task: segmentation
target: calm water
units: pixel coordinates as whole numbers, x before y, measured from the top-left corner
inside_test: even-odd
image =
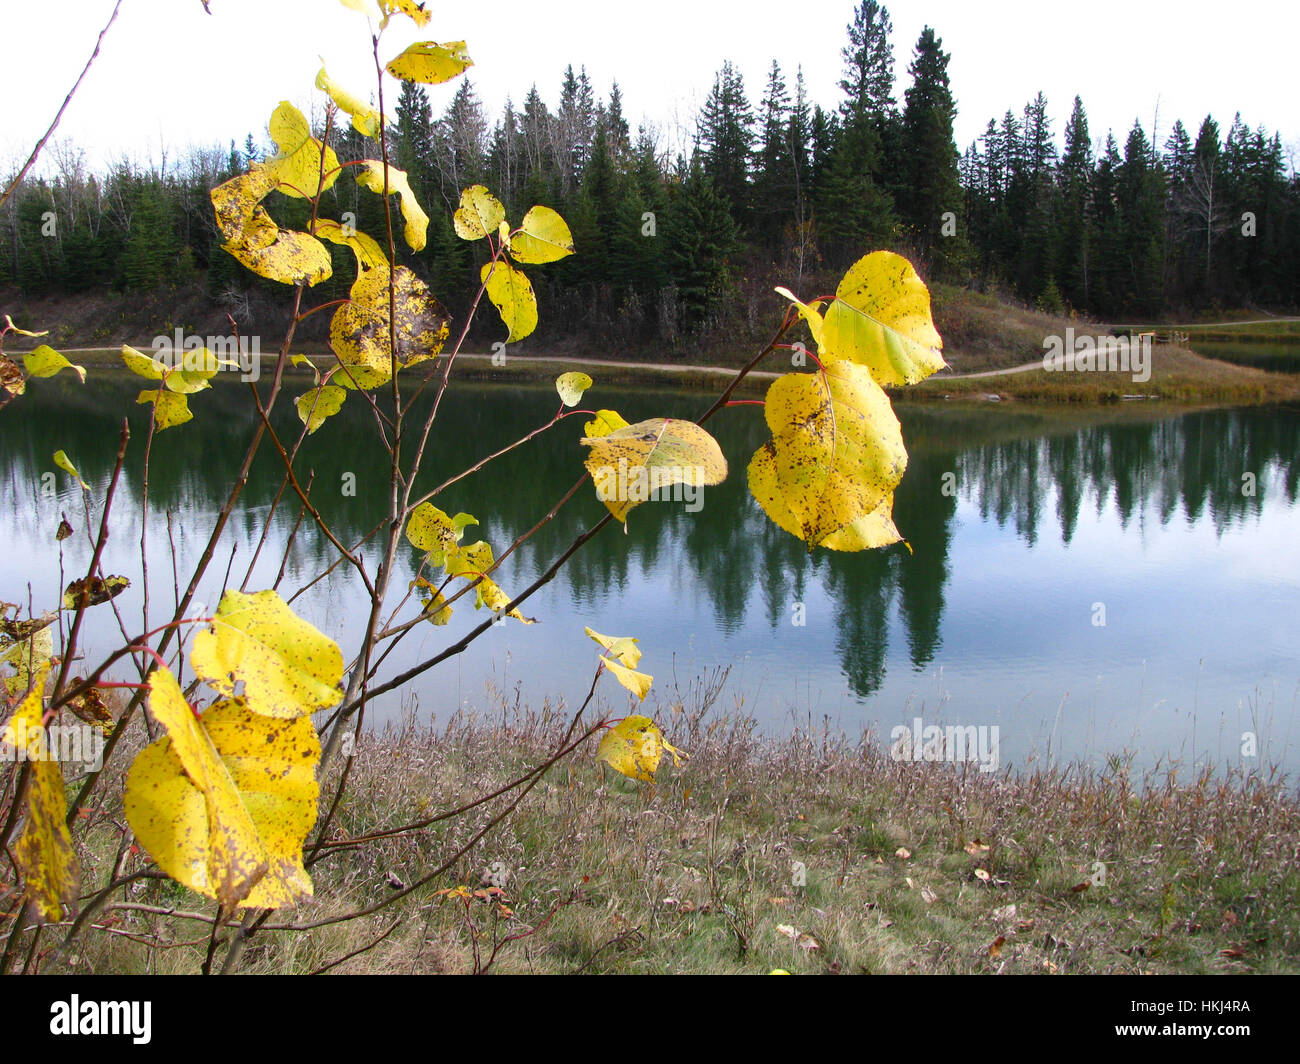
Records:
[[[732,666],[721,707],[743,706],[773,732],[825,717],[852,731],[871,725],[881,739],[910,722],[997,726],[1003,765],[1053,757],[1103,762],[1107,754],[1128,749],[1142,766],[1168,758],[1239,763],[1242,732],[1259,736],[1259,765],[1276,762],[1300,775],[1300,504],[1300,412],[1293,408],[1162,415],[1128,407],[1090,412],[935,406],[900,410],[911,464],[896,497],[895,522],[911,544],[863,554],[808,553],[767,520],[746,490],[745,465],[767,434],[758,407],[733,408],[710,423],[732,467],[694,515],[678,503],[648,503],[632,512],[627,534],[611,525],[524,607],[541,624],[493,628],[469,650],[413,683],[402,698],[425,714],[492,705],[491,687],[539,706],[545,697],[574,704],[586,693],[597,652],[582,627],[640,638],[644,669],[656,677],[651,709],[717,665]],[[51,606],[61,584],[53,535],[62,510],[78,531],[64,546],[65,573],[82,573],[88,557],[79,490],[60,472],[57,499],[40,494],[52,451],[64,448],[102,499],[123,410],[136,431],[114,516],[106,569],[137,575],[144,409],[132,405],[138,385],[101,374],[84,388],[60,379],[41,381],[0,414],[0,599]],[[192,397],[195,420],[154,442],[147,524],[155,625],[173,598],[167,511],[184,581],[254,425],[243,390],[229,385]],[[449,514],[465,509],[483,520],[466,538],[487,538],[499,552],[537,520],[582,471],[581,420],[576,418],[448,491],[437,501]],[[354,398],[305,448],[301,468],[315,470],[316,502],[343,539],[354,540],[379,519],[387,484],[371,416]],[[449,392],[424,484],[431,485],[549,418],[557,405],[553,390],[478,386]],[[528,583],[604,510],[589,487],[497,574],[507,592]],[[257,466],[203,599],[213,605],[235,542],[232,584],[238,587],[280,479],[269,459]],[[363,593],[342,568],[294,604],[349,652],[364,618]],[[586,397],[635,421],[652,416],[697,416],[708,403],[702,396],[599,388]],[[482,616],[463,598],[449,627],[421,626],[389,656],[384,677],[435,653]],[[306,525],[292,546],[281,591],[287,596],[332,560],[330,547]],[[110,611],[98,606],[88,653],[97,660],[117,633]],[[280,549],[265,551],[249,588],[271,586],[280,562]],[[141,628],[139,583],[117,601],[132,634]],[[272,546],[283,545],[297,513],[289,506],[274,518]],[[623,712],[623,689],[601,680],[607,705]],[[372,721],[401,711],[396,694],[374,708]],[[401,588],[415,569],[416,551],[404,549]],[[344,473],[356,474],[356,497],[340,492]]]

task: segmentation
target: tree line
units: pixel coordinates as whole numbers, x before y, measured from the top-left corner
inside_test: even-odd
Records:
[[[930,279],[1003,292],[1024,303],[1107,318],[1186,314],[1216,306],[1294,306],[1300,287],[1300,181],[1284,155],[1280,136],[1234,118],[1225,130],[1209,115],[1192,132],[1179,120],[1160,147],[1137,121],[1120,147],[1112,132],[1095,148],[1083,102],[1075,96],[1059,151],[1046,98],[1040,93],[1018,113],[1010,109],[961,154],[952,139],[956,107],[941,38],[927,26],[915,43],[900,100],[889,11],[874,0],[861,0],[847,29],[838,104],[830,109],[808,99],[802,74],[773,63],[756,104],[734,64],[724,62],[698,115],[691,147],[671,155],[650,127],[631,132],[617,83],[600,99],[584,69],[566,68],[555,107],[535,87],[491,122],[470,81],[463,78],[445,111],[436,116],[423,85],[405,83],[394,110],[389,149],[432,218],[425,250],[400,253],[456,314],[465,313],[479,281],[473,247],[456,238],[450,219],[462,187],[486,184],[516,217],[533,202],[555,207],[568,219],[579,252],[536,281],[548,311],[540,337],[547,342],[571,336],[609,345],[676,344],[688,337],[750,335],[772,316],[775,282],[815,295],[867,249],[892,248],[912,258]],[[106,290],[137,292],[180,283],[204,284],[214,301],[273,284],[249,277],[218,245],[207,191],[263,156],[251,134],[242,149],[196,151],[177,162],[148,168],[124,162],[99,175],[87,173],[81,155],[67,147],[55,154],[52,176],[27,181],[0,213],[0,282],[30,294]],[[383,232],[382,205],[345,175],[329,193],[335,218],[350,210],[362,231]],[[379,157],[379,144],[336,124],[329,136],[343,159]],[[283,225],[300,225],[301,202],[273,198],[267,205]],[[317,288],[328,299],[347,295],[339,279]],[[344,248],[335,278],[347,278]]]

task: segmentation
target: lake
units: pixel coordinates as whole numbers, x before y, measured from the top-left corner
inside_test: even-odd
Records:
[[[863,554],[813,553],[770,523],[746,490],[745,467],[767,434],[759,407],[732,407],[709,423],[732,468],[694,514],[680,502],[648,502],[600,534],[523,607],[540,624],[495,626],[468,650],[370,708],[371,723],[412,711],[443,718],[460,707],[495,713],[503,699],[576,706],[588,690],[598,651],[582,628],[637,637],[656,685],[645,705],[672,731],[670,704],[718,667],[731,667],[718,710],[743,710],[774,734],[799,724],[873,730],[881,745],[916,723],[996,729],[1002,767],[1078,758],[1096,766],[1125,751],[1140,768],[1176,761],[1300,771],[1300,409],[1283,407],[1174,413],[1127,405],[1086,410],[939,404],[899,406],[910,466],[896,496],[895,521],[909,543]],[[51,481],[53,451],[64,449],[102,500],[124,411],[134,431],[104,567],[137,578],[141,532],[140,475],[147,410],[133,404],[140,382],[100,370],[83,387],[67,376],[37,382],[1,413],[0,599],[51,609],[65,580],[83,573],[89,557],[79,488],[61,472]],[[173,595],[170,536],[184,583],[256,422],[243,386],[223,384],[191,398],[195,420],[155,438],[147,513],[153,624],[160,623]],[[499,553],[542,516],[583,471],[582,417],[575,417],[443,493],[437,504],[481,518],[465,539],[486,538]],[[355,397],[305,445],[299,468],[314,471],[316,504],[342,538],[352,543],[379,520],[387,490],[385,464],[368,410]],[[553,388],[461,384],[444,402],[422,485],[428,488],[549,419],[558,405]],[[281,479],[266,444],[201,597],[213,608],[228,562],[238,587]],[[495,574],[508,593],[521,589],[605,510],[589,485]],[[293,605],[350,652],[364,619],[363,589],[342,566]],[[600,387],[583,402],[616,409],[631,423],[652,416],[697,417],[710,402],[707,394]],[[447,628],[421,624],[387,658],[381,680],[433,654],[484,617],[465,596]],[[294,538],[281,590],[287,596],[332,561],[332,548],[307,522]],[[271,586],[298,508],[280,509],[248,588]],[[109,606],[93,610],[87,650],[94,661],[121,641]],[[139,580],[117,603],[132,634],[142,629]],[[629,711],[624,689],[602,677],[602,703],[617,716]],[[62,512],[78,531],[63,544],[63,581],[54,536]],[[406,545],[398,587],[404,591],[419,559]],[[284,403],[282,433],[299,425]],[[345,473],[355,475],[355,495],[344,494]]]

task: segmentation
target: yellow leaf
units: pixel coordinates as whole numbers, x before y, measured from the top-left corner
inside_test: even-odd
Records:
[[[707,431],[692,422],[676,419],[655,418],[613,430],[601,435],[583,437],[580,442],[592,449],[585,463],[592,476],[598,496],[617,519],[625,523],[628,510],[649,498],[651,492],[677,484],[700,486],[722,483],[727,473],[727,463],[717,443]]]
[[[122,358],[127,368],[138,375],[154,381],[162,380],[169,367],[150,355],[145,355],[132,347],[124,344],[121,352]]]
[[[820,312],[821,300],[811,304],[805,304],[796,297],[786,288],[777,286],[775,291],[794,304],[800,315],[807,323],[814,341],[820,347],[822,343],[823,325],[823,318]]]
[[[30,352],[23,354],[24,364],[30,376],[43,378],[52,376],[66,368],[74,370],[84,384],[87,370],[82,366],[73,364],[64,356],[47,345],[42,344]]]
[[[54,752],[48,747],[44,721],[43,693],[50,666],[46,661],[24,700],[13,714],[0,737],[0,744],[7,744],[23,754],[31,764],[31,776],[27,797],[27,818],[23,833],[13,848],[13,855],[25,878],[25,896],[37,923],[56,922],[63,919],[63,905],[74,906],[78,895],[79,865],[66,823],[67,809],[63,774]]]
[[[686,756],[664,741],[662,734],[650,718],[643,716],[629,716],[606,731],[597,750],[597,759],[605,761],[622,774],[643,781],[652,781],[665,749],[673,756],[675,764],[680,764],[680,759]]]
[[[186,395],[163,389],[141,391],[137,398],[137,404],[154,404],[156,429],[160,431],[185,423],[192,419],[193,415],[189,408]]]
[[[458,513],[453,519],[431,503],[425,502],[414,508],[408,520],[405,534],[409,542],[418,549],[428,552],[431,564],[443,566],[449,552],[453,552],[461,540],[466,526],[478,524],[477,518],[465,513]]]
[[[381,121],[379,112],[344,89],[330,78],[322,61],[322,66],[316,78],[316,87],[327,93],[337,106],[350,116],[353,127],[365,137],[378,137]]]
[[[644,701],[653,683],[653,679],[651,675],[635,671],[622,665],[615,661],[608,658],[602,658],[602,664],[617,680],[620,684],[637,696],[639,700]]]
[[[534,624],[536,619],[525,616],[516,608],[505,611],[512,598],[506,593],[488,576],[479,577],[476,586],[476,609],[482,606],[486,606],[499,616],[504,615],[518,620],[525,624]]]
[[[219,702],[196,719],[170,672],[160,669],[151,678],[150,710],[168,734],[140,751],[128,774],[124,803],[127,819],[141,844],[170,877],[228,907],[276,908],[310,895],[313,889],[301,861],[301,845],[315,821],[318,793],[315,775],[321,748],[309,717],[281,721],[252,712],[241,698]]]
[[[292,718],[334,705],[341,697],[343,659],[338,644],[295,615],[273,589],[249,594],[231,590],[224,593],[211,627],[196,635],[191,654],[192,667],[203,680],[224,695],[235,696],[237,684],[243,684],[242,697],[251,711],[273,717]]]
[[[466,52],[466,41],[444,43],[420,42],[411,45],[386,65],[388,72],[401,80],[435,84],[443,83],[463,73],[473,62]]]
[[[385,13],[385,25],[390,14],[403,14],[410,18],[417,26],[422,27],[430,21],[431,13],[427,8],[427,0],[381,0]]]
[[[334,185],[340,171],[340,163],[333,149],[325,145],[322,163],[322,141],[312,137],[307,119],[289,101],[284,101],[274,110],[269,123],[269,133],[280,151],[264,165],[276,181],[276,188],[285,195],[294,198],[314,198]]]
[[[463,239],[471,241],[481,239],[497,229],[504,220],[504,207],[488,189],[481,185],[473,185],[462,191],[458,207],[453,216],[453,222],[456,233]]]
[[[423,578],[419,578],[415,583],[434,592],[433,594],[422,598],[423,611],[434,625],[441,626],[448,624],[453,611],[451,607],[447,605],[445,597],[441,592],[434,590],[429,582]]]
[[[4,680],[5,691],[10,696],[25,692],[32,684],[32,677],[47,669],[54,650],[52,629],[48,625],[54,620],[55,614],[50,614],[44,625],[0,652],[0,665],[9,664],[15,669],[15,675]]]
[[[425,247],[429,218],[417,201],[409,185],[407,172],[388,166],[388,193],[399,194],[402,214],[405,222],[404,236],[412,250],[419,251]],[[384,166],[381,160],[363,160],[361,169],[356,174],[356,183],[382,196],[384,188]]]
[[[625,428],[629,424],[614,410],[598,410],[595,419],[584,423],[584,435],[589,438],[605,436],[619,429]]]
[[[536,299],[531,284],[525,274],[515,269],[503,258],[494,263],[485,263],[481,269],[480,275],[490,301],[497,307],[503,322],[508,328],[507,343],[516,342],[531,334],[536,327],[538,319]]]
[[[533,206],[526,214],[519,230],[508,241],[508,251],[515,260],[521,263],[536,264],[553,262],[574,252],[572,235],[563,218],[553,209],[542,206]]]
[[[867,366],[876,382],[883,386],[917,383],[946,365],[941,354],[942,340],[932,321],[929,291],[906,259],[891,252],[877,251],[862,258],[846,273],[824,318],[821,340],[822,359],[846,359]]]
[[[892,520],[893,491],[902,478],[907,459],[900,428],[887,397],[865,368],[849,362],[831,362],[823,373],[787,374],[773,383],[766,398],[765,415],[774,438],[756,452],[749,466],[749,488],[773,522],[813,547],[852,551],[884,546],[900,539]]]
[[[389,344],[389,270],[370,269],[351,286],[351,299],[334,313],[330,329],[330,343],[340,362],[351,373],[335,377],[335,383],[369,389],[391,379],[392,362]],[[406,267],[398,267],[394,273],[393,298],[396,308],[396,333],[399,369],[436,357],[449,333],[449,315],[421,280]]]
[[[337,244],[349,246],[358,261],[358,277],[365,271],[382,267],[387,274],[388,261],[386,254],[372,237],[351,227],[345,227],[333,219],[317,219],[313,228],[313,235]]]
[[[255,163],[248,173],[235,177],[211,190],[217,224],[224,238],[223,248],[254,273],[281,283],[314,285],[331,276],[332,267],[328,250],[310,234],[280,229],[260,204],[262,199],[278,185],[277,173],[269,166]]]
[[[589,627],[583,627],[586,635],[607,650],[611,656],[629,668],[635,669],[642,655],[641,651],[636,645],[637,639],[633,637],[609,637],[595,631]]]
[[[326,385],[313,389],[296,399],[295,404],[299,417],[307,427],[308,435],[312,434],[323,424],[326,419],[339,411],[346,397],[347,392],[344,388],[333,385]]]
[[[579,403],[584,392],[592,387],[593,382],[591,377],[585,373],[573,371],[565,373],[559,376],[556,381],[557,391],[565,407],[574,407]]]
[[[10,315],[5,314],[5,322],[8,330],[20,335],[35,338],[48,335],[50,330],[36,331],[31,331],[20,328],[14,324]]]
[[[0,353],[0,384],[13,396],[25,394],[26,384],[26,379],[18,365],[4,355]]]
[[[78,471],[62,449],[54,452],[52,457],[56,466],[68,473],[76,479],[83,489],[89,491],[89,486],[81,477]]]

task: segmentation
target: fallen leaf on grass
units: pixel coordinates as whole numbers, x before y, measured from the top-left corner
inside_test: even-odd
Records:
[[[991,958],[996,959],[1000,957],[1003,946],[1005,942],[1005,936],[1000,935],[988,946],[988,954]]]

